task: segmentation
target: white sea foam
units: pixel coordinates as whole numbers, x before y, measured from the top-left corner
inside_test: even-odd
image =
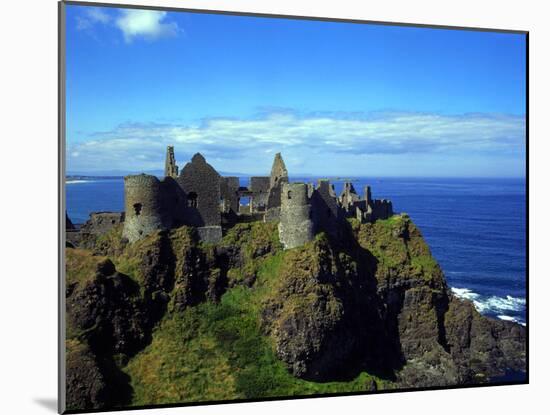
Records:
[[[452,292],[458,297],[461,298],[467,299],[472,301],[479,297],[479,294],[476,293],[467,288],[461,288],[451,287]]]
[[[446,271],[445,274],[450,275],[463,275],[467,273],[463,271],[462,271]]]
[[[65,184],[73,184],[84,183],[93,182],[90,180],[69,180],[65,182],[67,183]]]
[[[494,296],[490,297],[484,301],[481,301],[484,307],[486,307],[492,311],[522,311],[526,304],[526,300],[523,298],[518,298],[508,295],[505,297],[498,297]]]
[[[490,296],[483,296],[467,288],[462,288],[452,287],[451,290],[456,297],[472,301],[477,310],[481,313],[489,313],[496,314],[498,318],[505,320],[515,321],[521,324],[525,324],[522,321],[514,317],[506,316],[505,312],[518,312],[523,311],[526,305],[526,298],[519,298],[508,295],[506,297]]]
[[[526,326],[525,322],[517,318],[511,316],[503,315],[499,315],[496,317],[502,320],[509,321],[510,321]]]

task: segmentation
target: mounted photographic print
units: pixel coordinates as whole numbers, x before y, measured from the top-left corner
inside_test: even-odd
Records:
[[[78,412],[446,388],[527,383],[527,197],[528,191],[527,32],[268,15],[71,2],[60,2],[60,412]]]

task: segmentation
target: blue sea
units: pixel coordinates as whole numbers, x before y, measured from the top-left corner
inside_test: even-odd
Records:
[[[364,185],[371,185],[373,197],[391,199],[395,212],[407,212],[420,229],[445,273],[447,280],[455,295],[472,300],[479,311],[492,317],[526,324],[526,181],[522,179],[378,178],[352,178],[356,191],[362,195]],[[69,216],[74,223],[84,223],[92,211],[123,211],[124,205],[123,178],[118,178],[78,180],[66,184],[67,209]],[[338,195],[343,187],[343,180],[332,180]],[[314,178],[290,178],[294,180],[317,182]],[[247,185],[247,179],[242,179],[243,184]]]

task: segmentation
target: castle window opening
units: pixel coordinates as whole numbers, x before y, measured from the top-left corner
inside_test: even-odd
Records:
[[[188,195],[188,207],[197,208],[198,206],[198,197],[197,193],[193,192],[190,192]]]
[[[239,198],[239,204],[242,206],[248,206],[250,204],[251,198],[249,197],[243,197]]]
[[[141,212],[142,206],[142,204],[141,203],[137,203],[133,205],[135,212],[136,216],[139,216]]]
[[[291,197],[292,199],[291,195],[291,191],[288,191],[287,197],[290,201]]]

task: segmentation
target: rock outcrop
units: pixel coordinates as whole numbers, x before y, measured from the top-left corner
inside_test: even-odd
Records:
[[[354,224],[350,235],[344,244],[321,237],[310,244],[288,253],[276,289],[265,304],[263,319],[266,330],[274,339],[277,354],[296,376],[316,380],[334,379],[353,367],[391,375],[400,387],[442,386],[480,382],[502,374],[508,369],[525,370],[525,328],[517,324],[489,319],[480,315],[470,302],[455,298],[448,289],[442,271],[432,256],[418,229],[407,216],[395,216],[390,220],[372,224]]]
[[[405,388],[432,387],[487,382],[509,370],[525,371],[526,328],[511,322],[497,321],[480,315],[471,302],[454,297],[448,288],[442,270],[432,256],[419,230],[407,215],[373,223],[348,222],[338,236],[320,233],[311,241],[293,249],[283,250],[275,223],[251,223],[235,225],[217,244],[200,243],[195,229],[187,227],[155,232],[133,243],[123,240],[120,225],[108,233],[88,240],[88,249],[67,248],[67,391],[69,407],[79,409],[106,408],[131,403],[131,380],[124,370],[125,364],[154,340],[157,324],[170,315],[201,317],[194,310],[211,303],[210,319],[225,318],[227,310],[236,310],[236,304],[216,309],[227,290],[234,290],[232,301],[253,301],[240,306],[257,316],[258,336],[272,346],[274,355],[295,378],[317,382],[337,381],[346,382],[367,373],[359,390],[369,391],[396,387]],[[217,330],[208,337],[208,348],[215,339],[229,341],[244,334]],[[193,342],[188,332],[170,342]],[[271,384],[265,379],[278,374],[258,373],[265,385]],[[236,366],[232,369],[247,373],[253,368]],[[301,390],[295,386],[292,393],[301,394]],[[229,354],[229,362],[240,362]],[[255,379],[254,373],[248,373],[248,379]],[[173,318],[172,327],[180,320]]]
[[[96,357],[85,343],[73,339],[66,342],[66,384],[67,408],[72,409],[83,409],[100,408],[110,401],[110,388],[96,361]]]

